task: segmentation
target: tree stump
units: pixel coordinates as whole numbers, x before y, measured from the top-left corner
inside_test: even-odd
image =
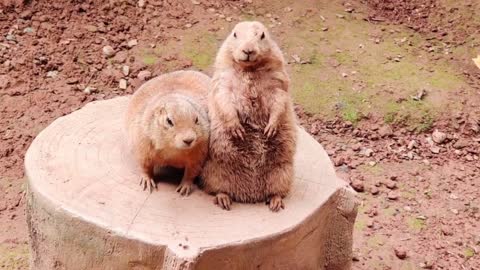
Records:
[[[291,194],[285,200],[286,208],[278,213],[272,213],[265,204],[234,204],[232,211],[225,211],[214,205],[212,197],[197,189],[189,197],[181,197],[175,191],[176,185],[168,182],[159,182],[157,191],[150,194],[139,187],[140,169],[133,159],[125,142],[123,127],[123,117],[129,98],[122,97],[104,101],[92,102],[80,110],[58,119],[38,135],[28,150],[25,160],[26,173],[28,178],[28,201],[27,210],[31,251],[31,269],[39,270],[62,269],[74,270],[97,269],[206,269],[210,270],[281,269],[351,269],[352,231],[358,207],[353,193],[346,183],[337,178],[330,160],[321,146],[301,128],[295,161],[296,177]]]

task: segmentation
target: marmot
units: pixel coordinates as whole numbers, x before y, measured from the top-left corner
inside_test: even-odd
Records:
[[[208,152],[209,130],[209,124],[207,112],[207,96],[210,86],[211,79],[202,73],[193,71],[178,71],[156,77],[143,84],[132,96],[126,114],[126,128],[128,140],[133,152],[143,171],[140,183],[144,189],[148,188],[150,192],[157,187],[153,179],[155,167],[164,167],[168,166],[185,169],[182,180],[176,191],[183,195],[188,195],[191,191],[194,179],[200,172]]]
[[[289,79],[285,69],[284,58],[278,46],[271,38],[265,26],[259,22],[239,22],[222,45],[216,57],[214,74],[212,80],[212,89],[209,93],[208,104],[210,123],[210,136],[209,155],[201,175],[203,189],[210,194],[216,194],[215,203],[224,209],[230,210],[231,200],[249,203],[267,201],[272,212],[285,208],[282,199],[287,195],[294,177],[293,159],[296,147],[296,121],[289,89]]]

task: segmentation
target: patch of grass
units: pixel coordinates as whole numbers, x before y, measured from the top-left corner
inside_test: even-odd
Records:
[[[358,219],[356,220],[354,225],[354,229],[360,231],[364,230],[366,227],[366,223],[364,219],[360,219],[356,218]]]
[[[2,266],[6,269],[28,269],[29,261],[29,250],[27,244],[10,247],[6,246],[6,244],[0,244],[0,266]]]
[[[212,33],[207,32],[203,33],[202,32],[198,33],[191,33],[192,37],[189,36],[184,42],[184,46],[183,51],[184,55],[191,59],[194,66],[201,70],[204,70],[212,66],[214,62],[214,58],[219,45],[215,37]]]
[[[367,246],[371,248],[376,248],[380,247],[384,245],[386,241],[386,237],[378,234],[376,235],[374,235],[367,240]]]
[[[142,62],[146,65],[153,65],[157,63],[158,59],[158,57],[156,55],[152,54],[145,54],[141,56]]]

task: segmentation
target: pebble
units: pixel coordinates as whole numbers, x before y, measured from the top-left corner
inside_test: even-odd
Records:
[[[372,186],[370,189],[370,193],[373,195],[377,195],[379,193],[379,189],[375,186]]]
[[[127,46],[130,48],[132,48],[138,44],[138,43],[137,39],[133,39],[129,41],[128,40]]]
[[[387,181],[385,184],[387,188],[392,189],[396,189],[397,187],[397,186],[396,182],[392,181]]]
[[[372,167],[374,167],[377,163],[375,161],[371,161],[367,163],[369,164],[368,165]]]
[[[391,200],[397,200],[399,197],[398,193],[393,191],[392,191],[388,193],[387,198]]]
[[[431,146],[430,149],[431,152],[435,154],[441,153],[440,152],[440,147],[436,146]]]
[[[145,0],[140,0],[138,1],[138,5],[141,9],[142,8],[145,6]]]
[[[447,136],[447,134],[439,131],[437,130],[435,130],[432,134],[432,139],[434,142],[438,144],[442,144],[446,140]]]
[[[442,235],[448,236],[452,236],[453,234],[453,232],[450,226],[445,226],[447,225],[441,227],[441,232],[444,234]]]
[[[127,81],[125,79],[121,79],[119,82],[119,88],[124,90],[127,89]]]
[[[453,146],[453,147],[457,149],[461,149],[466,147],[470,144],[469,143],[466,139],[462,139],[462,138],[458,140]]]
[[[130,67],[126,65],[122,66],[122,73],[126,76],[128,76],[129,75]]]
[[[371,149],[365,149],[364,154],[366,157],[371,157],[373,155],[374,151]]]
[[[116,52],[115,51],[112,47],[107,45],[102,48],[103,54],[108,58],[110,58],[114,56]]]
[[[82,91],[86,94],[90,94],[96,91],[96,88],[88,86]]]
[[[227,17],[226,20],[227,22],[231,22],[233,20],[232,17]]]
[[[402,260],[406,258],[407,256],[407,252],[405,248],[401,246],[398,246],[394,248],[395,256],[396,254],[397,258],[401,259]]]
[[[49,78],[56,78],[58,75],[58,71],[56,70],[51,70],[53,71],[48,71],[46,77]]]
[[[34,31],[34,29],[30,27],[25,27],[27,28],[24,28],[23,32],[26,33],[33,33]]]
[[[72,78],[68,78],[66,81],[67,84],[75,84],[79,82],[79,79],[74,77],[70,77]]]
[[[152,76],[151,72],[147,70],[143,70],[138,73],[137,78],[143,81],[147,80]]]
[[[16,41],[16,39],[15,35],[11,34],[7,34],[9,35],[6,35],[6,40],[11,41]]]
[[[364,192],[364,186],[363,182],[357,179],[355,179],[350,183],[352,184],[350,184],[355,191],[360,192]]]

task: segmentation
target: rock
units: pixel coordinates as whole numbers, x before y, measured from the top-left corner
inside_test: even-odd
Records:
[[[86,94],[90,94],[96,91],[97,89],[93,87],[88,86],[82,91]]]
[[[417,141],[416,140],[412,140],[408,143],[407,148],[407,149],[412,150],[412,149],[417,147],[418,145]]]
[[[386,125],[384,126],[382,126],[378,131],[378,132],[381,137],[388,137],[392,136],[393,132],[392,128],[390,126]]]
[[[447,136],[448,135],[444,133],[437,130],[435,130],[432,134],[432,139],[435,143],[440,144],[441,144],[446,141]]]
[[[26,33],[33,33],[34,31],[34,29],[30,27],[25,27],[27,28],[24,28],[23,32]]]
[[[133,40],[128,41],[127,46],[130,48],[132,48],[136,46],[137,44],[138,46],[138,41],[135,39],[131,39]]]
[[[32,16],[32,12],[30,10],[26,10],[21,13],[20,14],[20,18],[26,20],[30,19]]]
[[[103,53],[105,57],[110,58],[114,56],[116,52],[115,51],[112,47],[107,45],[102,48]]]
[[[138,3],[138,7],[143,8],[145,5],[145,0],[139,0]]]
[[[398,193],[393,191],[392,191],[387,194],[387,198],[390,200],[397,200],[399,197]]]
[[[119,88],[124,90],[127,89],[127,81],[124,79],[120,79],[119,84]]]
[[[9,41],[14,41],[15,43],[16,39],[15,35],[11,34],[7,34],[6,36],[6,40]]]
[[[66,82],[68,84],[75,84],[79,82],[79,79],[74,77],[71,77],[67,79]]]
[[[51,70],[53,71],[48,71],[46,77],[49,78],[56,78],[58,75],[58,71],[56,70]]]
[[[364,192],[364,186],[363,182],[357,179],[353,179],[355,180],[352,180],[351,184],[350,184],[353,189],[358,192]]]
[[[397,258],[401,259],[402,260],[406,258],[407,256],[407,252],[405,248],[401,246],[398,246],[394,248],[395,256],[396,254]]]
[[[397,186],[396,182],[390,180],[385,183],[385,184],[387,188],[392,189],[396,189],[397,187]]]
[[[130,67],[126,65],[122,66],[122,73],[126,76],[128,76],[129,75]]]
[[[441,231],[443,235],[448,236],[452,236],[453,234],[453,232],[450,226],[445,225],[441,227]]]
[[[379,193],[379,189],[375,186],[371,186],[373,187],[370,187],[370,193],[373,195],[377,195]]]
[[[87,31],[94,33],[98,31],[98,28],[94,25],[86,25],[85,28]]]
[[[457,149],[461,149],[466,147],[470,144],[469,143],[466,139],[461,138],[452,146]]]
[[[368,165],[372,167],[374,167],[377,163],[375,161],[371,161],[367,163],[369,164]]]
[[[365,149],[364,154],[366,157],[370,157],[372,156],[374,152],[373,150],[368,148],[369,149]]]
[[[191,28],[193,25],[190,23],[188,23],[184,26],[187,28]]]
[[[441,153],[440,152],[440,147],[436,146],[431,146],[430,149],[431,152],[435,154]]]
[[[146,70],[145,70],[138,72],[137,78],[138,78],[143,81],[150,79],[152,75],[150,71]]]
[[[234,19],[232,17],[228,17],[225,19],[227,22],[230,22]]]

